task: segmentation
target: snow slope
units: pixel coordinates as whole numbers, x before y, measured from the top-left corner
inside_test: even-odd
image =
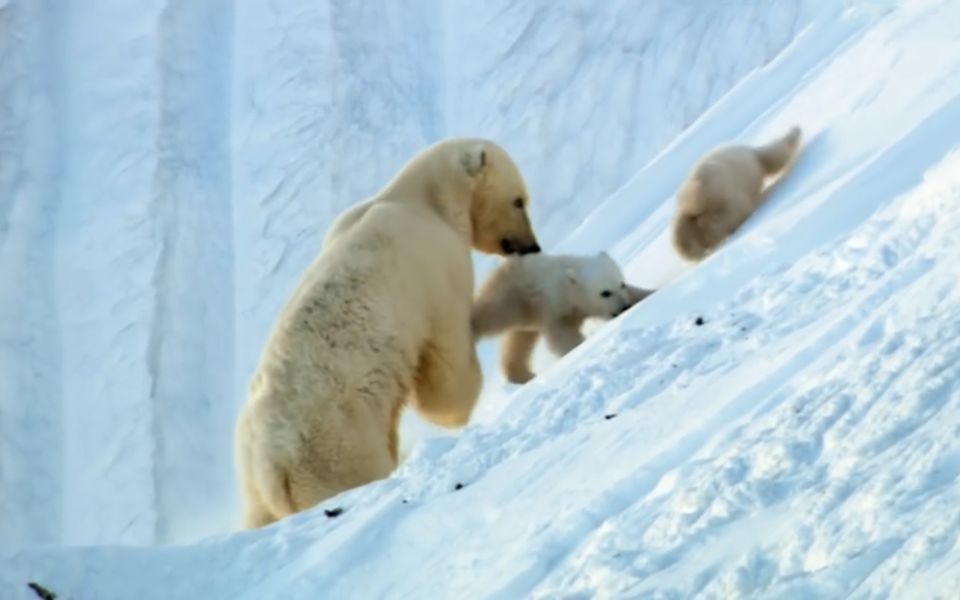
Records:
[[[436,437],[419,443],[394,477],[347,493],[265,530],[226,535],[183,546],[16,547],[0,567],[0,581],[15,597],[31,597],[23,583],[34,578],[69,598],[532,597],[854,597],[953,598],[960,592],[960,369],[957,365],[960,295],[954,268],[960,258],[960,65],[960,4],[926,2],[819,4],[798,21],[778,8],[756,9],[783,25],[784,41],[768,57],[738,71],[701,116],[664,135],[662,144],[598,197],[557,221],[554,247],[577,252],[611,247],[635,283],[658,286],[659,292],[612,324],[597,328],[586,344],[561,361],[541,360],[542,376],[518,390],[495,385],[485,398],[481,421],[456,437]],[[666,234],[674,186],[695,158],[719,142],[771,138],[797,122],[808,133],[806,151],[771,201],[725,249],[693,269],[673,257]],[[41,264],[46,216],[38,207],[17,231],[26,241],[3,245]],[[557,50],[551,14],[532,4],[532,12],[520,42],[540,31],[544,50]],[[728,52],[726,33],[703,39],[705,56]],[[37,361],[57,353],[27,344]],[[329,520],[321,508],[344,507],[343,515]],[[262,155],[264,170],[286,164]],[[695,71],[692,80],[719,78],[720,74]],[[517,153],[543,151],[541,139]],[[454,43],[446,34],[434,51]],[[605,150],[589,157],[603,163]]]
[[[552,2],[370,2],[145,0],[133,3],[110,0],[0,0],[0,490],[0,551],[27,545],[184,542],[232,529],[237,513],[231,454],[232,423],[271,323],[316,250],[328,224],[341,209],[376,191],[417,149],[447,135],[486,135],[505,143],[527,171],[541,238],[552,244],[754,67],[770,61],[814,15],[812,0],[771,7],[761,0],[704,7],[664,2],[605,2],[601,7],[557,6]],[[432,432],[410,419],[406,444]],[[481,418],[492,417],[502,404],[493,401]],[[738,43],[738,54],[714,51]],[[679,70],[683,63],[700,63],[696,71]]]

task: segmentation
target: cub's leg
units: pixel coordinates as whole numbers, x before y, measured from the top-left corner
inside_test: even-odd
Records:
[[[549,348],[553,353],[559,357],[563,356],[581,344],[585,339],[580,330],[581,323],[572,323],[560,321],[548,322],[544,330],[544,335]]]
[[[513,330],[504,337],[501,348],[501,369],[509,382],[521,384],[535,378],[530,366],[533,351],[540,335],[538,331],[532,330]]]

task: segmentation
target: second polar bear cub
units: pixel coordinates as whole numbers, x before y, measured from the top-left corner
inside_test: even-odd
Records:
[[[801,130],[794,126],[786,135],[768,144],[756,147],[737,145],[723,146],[712,151],[699,161],[677,191],[678,214],[674,223],[673,237],[674,245],[680,255],[689,260],[701,260],[714,250],[752,215],[772,188],[763,189],[766,177],[783,173],[796,155],[801,140]]]
[[[509,382],[524,383],[534,377],[530,364],[532,353],[541,333],[552,353],[561,357],[585,340],[580,328],[587,318],[609,319],[615,317],[649,295],[651,291],[626,284],[620,268],[605,251],[594,255],[584,256],[539,254],[507,258],[491,274],[476,294],[471,318],[474,335],[479,338],[507,332],[501,350],[501,368]]]

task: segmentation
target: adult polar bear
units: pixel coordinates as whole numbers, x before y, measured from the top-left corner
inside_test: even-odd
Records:
[[[400,413],[407,400],[424,418],[445,427],[466,425],[483,383],[469,322],[474,282],[470,248],[493,254],[526,254],[540,251],[527,212],[529,200],[523,177],[509,155],[493,142],[477,139],[452,139],[438,143],[415,156],[381,192],[338,217],[322,249],[278,319],[260,359],[236,431],[236,462],[245,503],[245,525],[254,528],[306,509],[331,496],[388,475],[397,465],[397,429]]]

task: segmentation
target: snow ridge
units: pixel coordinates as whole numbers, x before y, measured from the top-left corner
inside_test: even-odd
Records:
[[[156,455],[152,458],[158,506],[157,541],[179,539],[204,532],[203,523],[224,523],[214,507],[231,503],[232,477],[231,427],[222,417],[232,412],[235,401],[232,376],[233,284],[232,236],[211,235],[211,231],[232,233],[233,224],[230,191],[229,123],[224,118],[228,116],[231,37],[230,2],[196,4],[169,0],[158,18],[159,119],[154,190],[160,247],[154,272],[155,302],[150,345],[151,402],[154,412]]]
[[[54,135],[59,118],[49,74],[56,37],[56,22],[49,10],[38,3],[10,3],[0,6],[0,31],[23,33],[0,36],[0,99],[0,161],[0,372],[0,504],[0,551],[21,540],[36,543],[57,542],[63,484],[61,476],[61,422],[59,368],[59,321],[52,288],[53,262],[53,218],[59,202],[56,183],[61,157]]]

